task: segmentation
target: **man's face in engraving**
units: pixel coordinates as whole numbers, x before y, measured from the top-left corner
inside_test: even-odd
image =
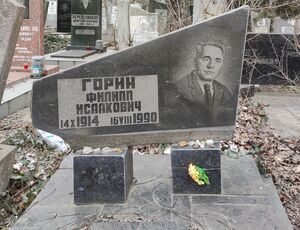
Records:
[[[211,45],[204,45],[206,46],[202,46],[202,48],[200,52],[198,52],[195,58],[195,70],[197,75],[201,80],[206,81],[211,81],[215,79],[216,79],[220,72],[223,64],[223,54],[222,50],[218,47]]]
[[[63,12],[69,11],[68,10],[68,5],[66,4],[62,4],[61,9]]]
[[[89,3],[89,0],[82,0],[82,3],[85,8],[87,8]]]

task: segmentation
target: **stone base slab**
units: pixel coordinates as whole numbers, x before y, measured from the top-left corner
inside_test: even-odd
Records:
[[[254,161],[250,156],[245,156],[238,159],[232,159],[222,156],[221,164],[222,170],[222,195],[172,195],[171,172],[171,160],[169,155],[145,156],[134,155],[133,159],[136,182],[131,190],[126,204],[78,205],[74,205],[73,182],[73,156],[71,155],[64,160],[60,168],[51,178],[47,185],[33,202],[31,206],[11,229],[18,230],[48,229],[46,230],[85,228],[107,230],[130,229],[147,230],[160,229],[169,230],[204,229],[212,229],[223,230],[234,229],[238,230],[269,229],[292,230],[292,227],[283,208],[271,179],[261,177]]]

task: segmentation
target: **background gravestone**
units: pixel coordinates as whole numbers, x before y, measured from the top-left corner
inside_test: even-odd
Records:
[[[299,34],[300,26],[297,22],[300,19],[294,19],[284,20],[279,17],[275,17],[273,20],[273,25],[272,25],[274,29],[273,33],[286,34]]]
[[[273,85],[284,84],[299,83],[300,75],[300,56],[298,51],[297,53],[297,41],[300,37],[300,35],[284,35],[278,34],[266,34],[248,33],[245,51],[245,60],[243,71],[242,83],[247,84],[251,83],[252,84]]]
[[[32,60],[32,56],[40,55],[44,54],[44,15],[43,1],[39,0],[32,0],[28,1],[24,1],[24,3],[29,3],[29,7],[26,8],[26,11],[29,11],[29,15],[28,19],[23,20],[18,39],[13,59],[12,66],[22,66],[22,68],[25,63],[31,65]]]
[[[72,30],[71,44],[71,48],[76,49],[74,48],[84,49],[87,47],[94,47],[97,40],[101,40],[101,21],[102,15],[101,11],[102,7],[102,0],[72,0],[72,16],[71,20],[72,24],[71,32]]]
[[[29,19],[29,0],[17,0],[17,2],[18,2],[25,6],[24,14],[23,15],[23,19]]]
[[[57,11],[57,32],[63,32],[67,33],[71,32],[71,0],[60,0],[59,2],[58,0]]]
[[[218,15],[224,12],[226,12],[227,5],[227,1],[225,0],[213,0],[215,1],[207,0],[193,0],[193,23],[196,23],[204,20]]]
[[[117,35],[118,47],[120,50],[128,47],[130,43],[130,32],[129,11],[130,1],[128,0],[120,0],[118,1],[117,2]]]
[[[21,25],[24,8],[19,4],[14,1],[9,1],[5,0],[0,2],[0,60],[0,102],[1,102],[7,78],[9,72],[12,59],[18,36],[19,30]]]
[[[257,33],[269,33],[270,31],[271,23],[271,19],[269,18],[260,18],[258,13],[251,11],[251,28],[252,32]]]
[[[58,15],[57,14],[57,10],[58,0],[49,0],[49,2],[45,3],[45,7],[48,9],[46,13],[46,17],[45,28],[50,28],[55,30],[57,27],[57,19]]]
[[[149,13],[142,9],[137,6],[133,5],[134,6],[130,6],[130,32],[132,40],[133,45],[137,45],[154,39],[158,37],[159,33],[158,32],[158,24],[159,14],[157,13]]]
[[[0,1],[0,65],[0,103],[1,103],[4,91],[6,84],[7,77],[9,72],[12,59],[18,35],[19,30],[21,25],[24,8],[22,5],[14,1],[2,0],[4,1]],[[0,145],[0,192],[4,192],[8,184],[11,174],[13,167],[14,160],[16,148],[11,146]]]
[[[112,16],[113,6],[114,8],[113,0],[107,0],[102,2],[102,39],[104,42],[113,43],[114,43],[115,39],[115,29],[116,25],[115,24],[112,20]]]
[[[176,142],[185,139],[212,139],[216,140],[232,138],[235,126],[236,112],[239,90],[245,40],[246,29],[247,25],[248,7],[243,7],[210,20],[184,28],[151,41],[70,69],[34,82],[33,88],[32,119],[35,126],[40,129],[59,135],[74,147],[107,145],[113,145],[117,146],[150,143]],[[201,89],[193,88],[194,84],[188,84],[187,79],[195,70],[195,58],[197,54],[197,48],[200,42],[208,42],[213,39],[219,39],[220,46],[224,47],[223,68],[217,79],[219,87],[215,92],[215,106],[211,108],[203,107]],[[224,99],[226,104],[219,104]],[[184,96],[184,91],[190,94]],[[226,96],[222,96],[226,90]],[[180,83],[184,80],[184,85]],[[237,19],[240,23],[236,24]]]

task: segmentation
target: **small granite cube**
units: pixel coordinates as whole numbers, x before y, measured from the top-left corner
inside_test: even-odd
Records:
[[[133,164],[132,149],[127,149],[122,153],[116,153],[112,152],[105,155],[83,155],[74,157],[74,203],[78,204],[103,203],[124,203],[126,202],[133,179]]]
[[[182,148],[175,145],[173,145],[171,151],[172,180],[173,184],[173,194],[221,194],[221,154],[219,145],[213,148],[194,149],[191,147],[186,147]],[[204,168],[208,176],[210,181],[210,185],[202,185],[200,186],[192,180],[188,173],[188,167],[190,163]]]

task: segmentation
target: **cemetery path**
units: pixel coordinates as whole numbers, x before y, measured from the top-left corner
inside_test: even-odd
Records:
[[[267,113],[269,119],[269,123],[274,130],[274,133],[284,138],[294,138],[292,137],[300,138],[300,95],[291,95],[279,94],[275,92],[260,92],[255,94],[254,100],[265,105],[269,105],[265,109]]]

